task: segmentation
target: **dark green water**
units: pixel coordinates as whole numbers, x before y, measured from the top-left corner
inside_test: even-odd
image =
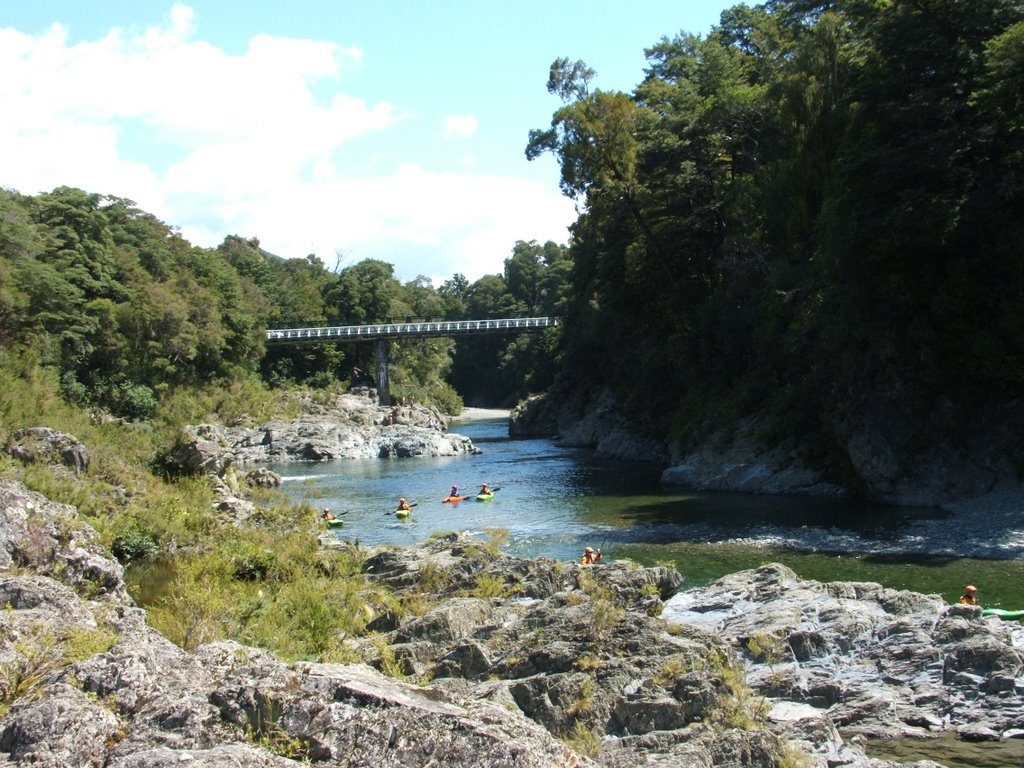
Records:
[[[911,554],[922,547],[916,524],[941,521],[947,514],[933,508],[895,508],[827,498],[762,496],[745,494],[692,493],[660,486],[660,466],[596,459],[590,451],[558,448],[549,440],[510,440],[505,419],[452,425],[452,430],[470,436],[483,453],[464,457],[342,461],[326,464],[273,466],[285,478],[284,491],[293,498],[345,513],[345,526],[332,535],[366,544],[415,544],[435,531],[505,528],[510,532],[507,553],[529,557],[542,555],[575,560],[586,544],[603,547],[606,557],[627,557],[643,564],[671,561],[694,587],[729,573],[774,561],[790,565],[801,577],[822,580],[876,581],[890,587],[940,594],[954,602],[967,582],[978,584],[984,605],[1008,608],[1024,607],[1024,561],[979,559]],[[485,481],[498,489],[492,502],[465,501],[455,506],[439,502],[454,482],[472,493]],[[400,495],[417,503],[410,520],[400,522],[391,514]]]
[[[915,739],[911,738],[868,741],[866,753],[871,757],[902,762],[912,762],[918,760],[932,760],[950,768],[1008,768],[1024,766],[1024,740],[1011,740],[1000,742],[971,743],[957,740],[953,735],[945,734],[933,739]]]

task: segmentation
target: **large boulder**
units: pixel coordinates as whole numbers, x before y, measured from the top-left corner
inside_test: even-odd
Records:
[[[447,419],[434,408],[420,405],[383,407],[365,396],[346,394],[337,397],[326,405],[303,400],[299,414],[291,420],[274,420],[258,425],[225,426],[209,424],[188,427],[170,454],[170,463],[184,473],[222,475],[232,465],[302,461],[318,462],[359,458],[400,458],[466,455],[479,452],[468,437],[446,432]]]
[[[0,562],[0,569],[15,565],[52,577],[80,592],[95,596],[111,596],[120,606],[133,604],[127,594],[121,565],[109,558],[95,531],[80,521],[74,508],[53,502],[38,493],[30,492],[20,483],[0,479]]]
[[[34,427],[16,430],[11,436],[6,452],[13,457],[27,463],[59,464],[69,468],[78,473],[87,471],[90,461],[90,454],[87,447],[73,436],[47,427]]]

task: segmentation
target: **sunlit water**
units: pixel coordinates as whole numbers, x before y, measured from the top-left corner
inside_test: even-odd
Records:
[[[660,466],[595,458],[591,450],[560,448],[548,439],[509,439],[506,419],[451,424],[451,430],[469,436],[483,452],[459,457],[344,461],[316,464],[290,464],[271,467],[285,478],[284,492],[292,498],[343,513],[344,526],[331,535],[365,544],[416,544],[438,530],[482,533],[492,527],[509,531],[508,554],[574,559],[586,544],[603,548],[606,558],[627,557],[641,563],[672,562],[694,587],[729,573],[775,560],[790,566],[801,576],[821,580],[877,581],[891,587],[941,594],[953,602],[966,582],[978,583],[986,606],[1024,607],[1024,560],[981,560],[947,556],[908,555],[904,547],[913,523],[946,515],[937,509],[884,507],[828,498],[695,493],[660,486]],[[498,489],[490,502],[465,501],[455,505],[440,502],[453,483],[473,493],[483,481]],[[400,495],[416,504],[408,520],[397,520],[393,513]]]

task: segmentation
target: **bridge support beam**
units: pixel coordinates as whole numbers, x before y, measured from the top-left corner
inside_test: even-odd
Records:
[[[378,339],[375,343],[376,371],[376,380],[379,403],[386,406],[391,404],[390,397],[388,371],[388,353],[389,343],[387,339]]]

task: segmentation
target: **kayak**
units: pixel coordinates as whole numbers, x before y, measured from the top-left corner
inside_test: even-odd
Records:
[[[343,527],[344,521],[339,519],[334,519],[330,520],[325,521],[328,528],[338,528]]]
[[[1010,610],[995,608],[985,608],[982,612],[983,615],[990,616],[997,616],[1001,618],[1013,618],[1024,617],[1024,610]]]
[[[408,518],[411,514],[411,510],[397,509],[394,514],[399,518]]]
[[[489,501],[493,499],[493,492],[489,493],[479,494],[474,497],[478,501]]]
[[[460,502],[469,498],[469,495],[463,495],[459,496],[449,496],[442,499],[442,503],[456,503]]]

